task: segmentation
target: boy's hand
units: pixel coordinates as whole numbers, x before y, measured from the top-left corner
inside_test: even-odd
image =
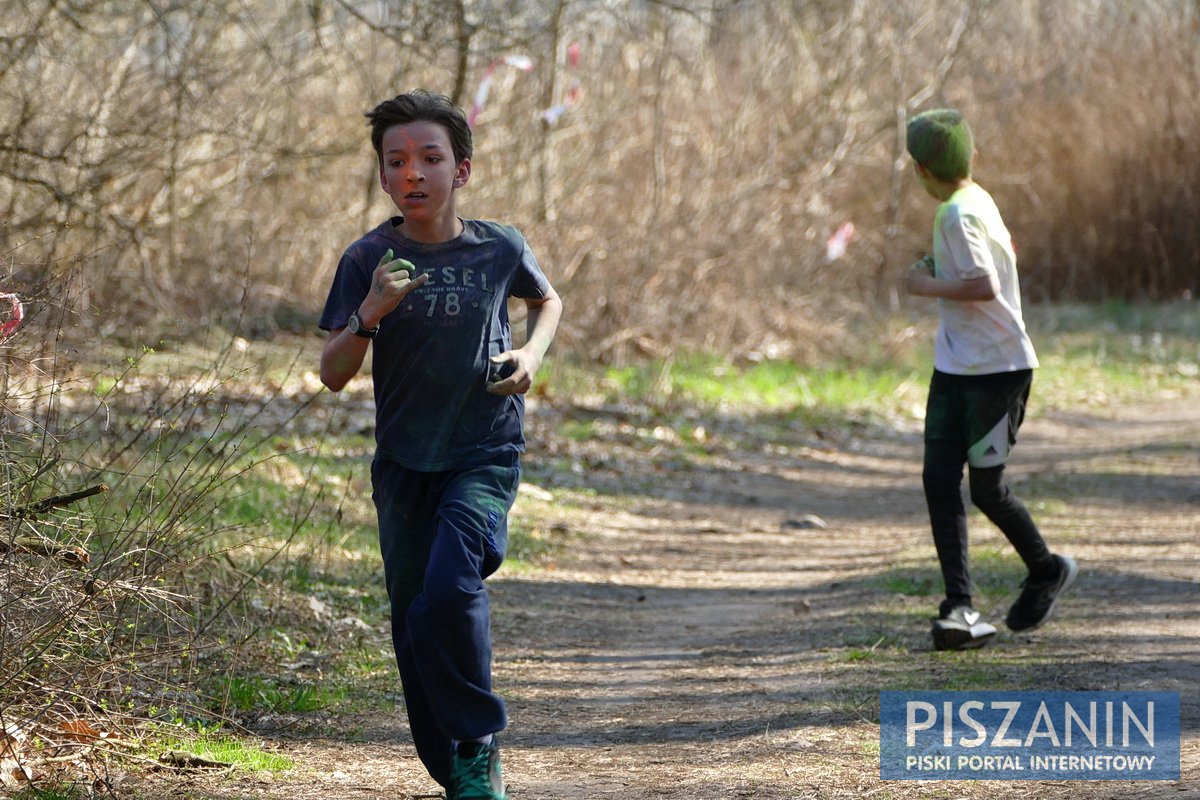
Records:
[[[904,277],[904,287],[909,294],[920,295],[927,294],[930,282],[936,280],[933,273],[933,262],[931,257],[927,256],[912,264],[906,271]]]
[[[533,354],[522,349],[505,351],[490,359],[489,378],[486,388],[489,393],[503,396],[527,393],[532,385],[532,378],[540,366],[540,360]]]
[[[428,274],[424,273],[416,276],[416,267],[410,262],[402,258],[393,258],[393,250],[389,248],[380,260],[372,275],[371,287],[359,310],[364,325],[369,328],[377,326],[382,318],[395,309],[407,295],[428,281]]]

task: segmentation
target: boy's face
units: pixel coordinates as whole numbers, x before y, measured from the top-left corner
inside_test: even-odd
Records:
[[[382,137],[380,176],[381,186],[402,213],[406,224],[422,227],[455,221],[456,215],[453,191],[465,185],[470,175],[470,159],[465,159],[456,165],[448,132],[440,125],[424,120],[389,127]]]
[[[936,199],[940,199],[940,194],[936,185],[937,181],[933,177],[929,170],[914,160],[913,163],[914,169],[922,186],[928,194]]]

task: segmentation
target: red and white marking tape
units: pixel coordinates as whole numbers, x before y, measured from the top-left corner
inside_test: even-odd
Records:
[[[525,72],[533,71],[534,66],[533,62],[529,57],[517,54],[498,58],[489,65],[476,91],[472,106],[469,112],[467,120],[469,126],[473,127],[478,116],[482,111],[487,101],[494,75],[499,66],[510,66]]]
[[[573,76],[570,84],[562,102],[542,111],[540,115],[545,122],[553,127],[559,120],[578,100],[582,92],[582,85],[577,73],[581,58],[581,45],[577,42],[572,42],[567,49],[567,62]]]
[[[855,229],[853,223],[848,221],[837,228],[827,241],[826,248],[825,263],[832,263],[844,255],[850,241],[854,237]]]
[[[534,62],[528,56],[518,54],[499,57],[488,66],[474,96],[472,105],[467,116],[468,125],[473,128],[478,117],[485,107],[497,69],[503,66],[509,66],[530,73],[534,68]],[[572,76],[567,90],[561,102],[540,112],[539,116],[549,125],[555,125],[568,110],[579,100],[582,93],[582,84],[578,76],[582,47],[579,42],[572,42],[568,47],[566,53],[568,67]]]
[[[7,319],[0,322],[0,340],[8,339],[20,326],[23,320],[24,312],[23,305],[18,295],[14,293],[0,293],[0,304],[7,301],[10,305],[10,311]]]

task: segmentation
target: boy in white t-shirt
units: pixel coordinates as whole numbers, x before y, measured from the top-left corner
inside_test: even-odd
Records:
[[[1011,491],[1004,478],[1004,466],[1023,419],[1037,358],[1023,322],[1015,255],[1009,233],[991,196],[970,178],[974,153],[972,133],[959,111],[941,108],[914,116],[907,125],[907,148],[924,189],[941,202],[934,221],[933,253],[910,267],[904,278],[908,293],[938,299],[940,322],[935,345],[935,359],[926,412],[923,482],[935,544],[947,593],[932,627],[933,645],[937,650],[959,650],[984,646],[997,632],[972,606],[968,561],[967,519],[961,491],[964,463],[969,467],[970,499],[1008,538],[1029,570],[1022,592],[1007,614],[1006,624],[1014,631],[1031,631],[1047,621],[1062,593],[1074,582],[1079,568],[1071,558],[1051,553],[1025,506]]]

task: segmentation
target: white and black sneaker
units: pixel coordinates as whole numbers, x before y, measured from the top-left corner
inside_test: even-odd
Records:
[[[932,622],[932,637],[935,650],[962,650],[978,648],[987,644],[996,635],[996,628],[982,619],[982,615],[969,605],[958,605],[948,609],[942,608],[940,616]]]

